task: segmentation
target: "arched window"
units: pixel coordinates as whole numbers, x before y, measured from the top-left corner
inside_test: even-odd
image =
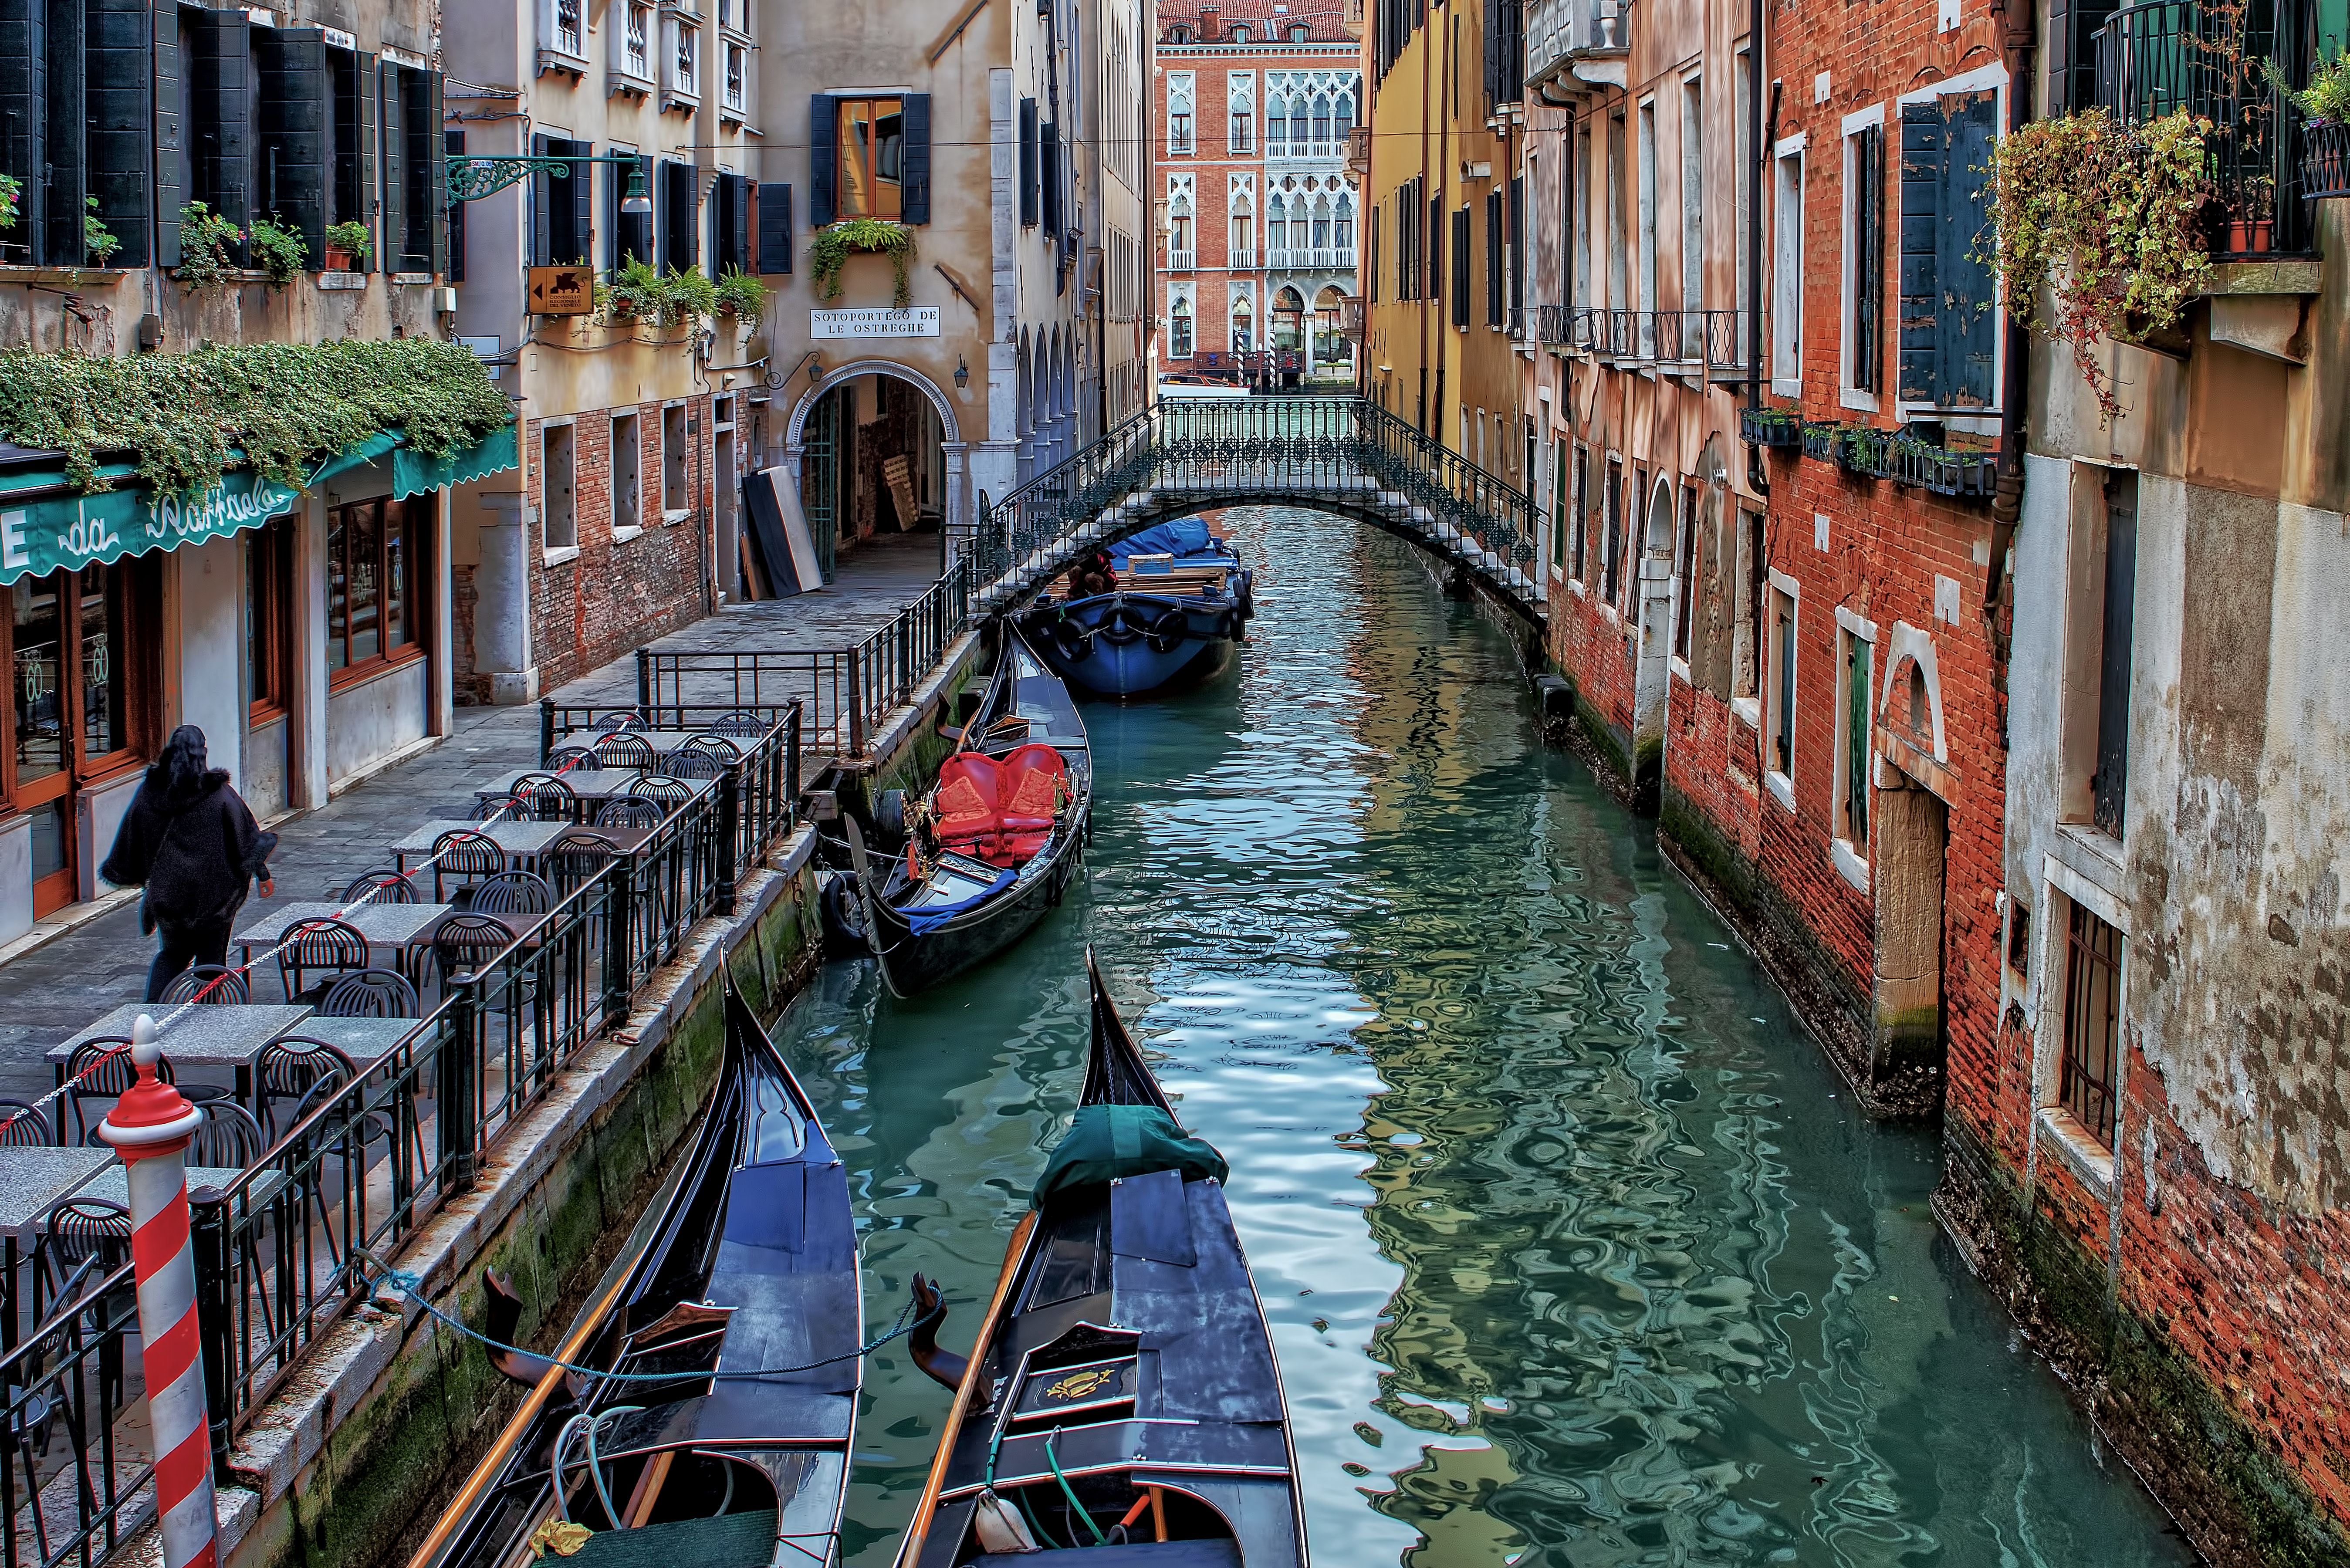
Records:
[[[1191,204],[1188,195],[1178,195],[1170,204],[1170,250],[1187,259],[1173,262],[1175,265],[1189,265],[1188,257],[1193,249],[1192,215]]]
[[[1347,136],[1355,121],[1355,106],[1352,98],[1342,95],[1335,101],[1335,137],[1342,140]]]
[[[1231,37],[1234,44],[1247,44],[1250,40],[1250,30],[1245,25],[1237,25],[1232,28]]]
[[[1170,308],[1170,358],[1186,360],[1193,355],[1193,318],[1191,302],[1188,296],[1177,296]]]
[[[1331,231],[1331,209],[1326,198],[1318,198],[1313,209],[1311,244],[1318,252],[1328,250],[1332,243]],[[1317,265],[1327,265],[1326,262],[1317,261]]]
[[[1254,267],[1253,203],[1249,192],[1243,191],[1233,195],[1228,219],[1229,247],[1232,253],[1228,265],[1235,268],[1249,270]]]
[[[1332,123],[1330,99],[1326,94],[1314,99],[1312,136],[1315,141],[1326,143],[1331,140]]]
[[[1293,24],[1288,30],[1288,37],[1290,41],[1302,43],[1307,41],[1310,35],[1310,28],[1305,24]]]
[[[1355,247],[1355,213],[1351,197],[1343,193],[1338,198],[1336,212],[1336,244],[1342,253],[1351,253]],[[1347,258],[1342,255],[1338,265],[1349,265]]]
[[[1253,307],[1245,295],[1233,299],[1230,314],[1231,346],[1233,353],[1245,354],[1253,350]]]
[[[1275,348],[1287,350],[1299,348],[1303,345],[1305,307],[1303,298],[1295,288],[1284,287],[1275,297],[1274,333]]]
[[[1288,245],[1287,206],[1283,197],[1277,192],[1269,196],[1267,217],[1267,244],[1269,250],[1276,255]],[[1280,265],[1277,261],[1268,265]]]

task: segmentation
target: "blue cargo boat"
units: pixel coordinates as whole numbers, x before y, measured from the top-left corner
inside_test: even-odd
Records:
[[[1154,526],[1095,554],[1074,568],[1020,618],[1021,628],[1036,653],[1064,680],[1101,696],[1129,697],[1196,683],[1222,671],[1253,612],[1251,575],[1201,517],[1188,517]]]

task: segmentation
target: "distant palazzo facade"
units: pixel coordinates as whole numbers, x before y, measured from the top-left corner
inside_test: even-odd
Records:
[[[1348,134],[1360,119],[1359,25],[1342,5],[1243,0],[1228,6],[1170,4],[1159,7],[1151,109],[1159,238],[1154,281],[1162,370],[1236,376],[1262,371],[1352,376],[1351,348],[1337,334],[1340,300],[1355,294],[1361,218],[1358,191],[1345,161]]]

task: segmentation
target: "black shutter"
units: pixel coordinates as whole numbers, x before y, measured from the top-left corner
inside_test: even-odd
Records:
[[[368,223],[371,237],[368,251],[359,260],[359,270],[364,273],[375,271],[381,250],[380,208],[377,182],[377,171],[380,129],[378,109],[379,66],[377,55],[365,53],[356,55],[353,73],[356,85],[354,205],[344,216]],[[463,145],[461,132],[458,146]]]
[[[1056,241],[1062,227],[1062,192],[1060,183],[1060,133],[1056,123],[1047,122],[1040,126],[1040,159],[1042,176],[1041,220],[1044,227]]]
[[[91,193],[99,199],[98,213],[120,243],[111,260],[116,266],[147,266],[154,216],[152,205],[153,107],[152,26],[147,0],[88,0],[88,86],[87,149]]]
[[[1883,292],[1883,206],[1884,140],[1882,126],[1867,126],[1853,138],[1854,198],[1853,228],[1855,250],[1853,309],[1850,332],[1851,384],[1856,390],[1873,392],[1877,389],[1882,356],[1881,320]]]
[[[329,187],[332,104],[326,44],[320,29],[261,29],[253,40],[260,83],[260,155],[270,216],[301,236],[312,269],[323,265]]]
[[[1443,297],[1443,259],[1445,230],[1442,210],[1442,193],[1440,190],[1428,200],[1426,234],[1421,237],[1425,251],[1426,285],[1424,297],[1433,302]]]
[[[408,155],[402,67],[387,61],[380,64],[379,100],[380,109],[381,191],[378,233],[383,252],[385,270],[394,273],[405,270]]]
[[[661,164],[660,236],[660,264],[664,270],[689,271],[697,265],[699,255],[696,202],[700,175],[697,166],[686,162],[665,161]]]
[[[907,94],[902,99],[901,221],[909,225],[926,224],[931,221],[931,101],[929,94]]]
[[[1362,273],[1368,304],[1380,304],[1379,273],[1381,207],[1373,205],[1366,215]]]
[[[1938,272],[1948,128],[1936,103],[1904,104],[1901,112],[1901,213],[1899,226],[1899,316],[1898,396],[1906,401],[1939,402],[1939,282]]]
[[[586,265],[593,265],[594,210],[593,192],[598,165],[585,161],[596,156],[592,141],[579,140],[571,143],[571,155],[582,161],[571,169],[571,254],[566,259]]]
[[[443,78],[440,72],[430,72],[423,79],[421,124],[417,127],[425,186],[422,207],[428,220],[425,254],[429,254],[429,269],[437,275],[446,271],[449,211],[445,148],[442,130],[444,119]]]
[[[655,260],[653,213],[629,214],[620,209],[630,179],[627,170],[616,166],[609,184],[612,228],[609,265],[615,272],[629,258],[650,264]],[[638,163],[642,175],[641,190],[658,204],[660,192],[652,159],[639,156]]]
[[[1485,217],[1485,272],[1487,326],[1497,327],[1503,325],[1503,194],[1498,189],[1487,192]]]
[[[194,189],[189,199],[205,202],[212,212],[242,229],[250,222],[252,161],[249,78],[251,25],[244,11],[203,11],[189,19],[194,60],[182,62],[191,76],[192,112],[188,130]],[[245,253],[241,244],[228,246],[232,258],[242,261]]]
[[[0,0],[0,169],[21,181],[18,223],[0,239],[0,254],[12,262],[34,260],[47,192],[40,171],[47,161],[45,0]]]
[[[1524,224],[1525,182],[1523,176],[1513,177],[1509,190],[1508,245],[1509,305],[1513,310],[1524,307],[1525,247]],[[1694,302],[1683,301],[1685,307],[1695,308]]]
[[[529,240],[526,265],[534,266],[554,265],[551,215],[555,203],[553,177],[548,170],[540,166],[529,173],[527,211]],[[550,157],[559,140],[541,134],[533,135],[530,151],[533,157]]]
[[[750,197],[752,182],[746,176],[728,174],[722,177],[724,194],[723,213],[728,238],[725,254],[717,259],[722,272],[725,269],[749,273],[752,258]]]
[[[86,103],[83,8],[77,4],[53,5],[43,34],[47,53],[44,92],[40,107],[45,119],[45,158],[33,173],[45,188],[39,227],[34,231],[43,262],[54,265],[83,265],[87,252],[84,229],[87,168],[84,153]]]
[[[1939,287],[1938,347],[1942,404],[1947,407],[1988,407],[1995,400],[1993,372],[1999,321],[1991,268],[1974,254],[1989,221],[1985,168],[1989,165],[1997,134],[1994,93],[1984,91],[1942,98],[1947,130],[1937,268]]]
[[[1471,253],[1472,233],[1470,209],[1465,204],[1452,212],[1450,243],[1451,249],[1451,318],[1453,327],[1466,328],[1471,321],[1470,300],[1473,260]]]
[[[811,99],[810,180],[809,217],[812,227],[822,228],[835,222],[838,117],[838,100],[826,95],[816,95]]]
[[[446,279],[451,283],[463,282],[464,277],[465,241],[464,225],[465,203],[453,202],[449,210]],[[462,156],[464,151],[465,133],[461,130],[448,130],[443,133],[444,150],[448,155]],[[367,270],[362,261],[361,270]]]
[[[790,275],[794,272],[793,187],[786,182],[762,182],[757,185],[758,270],[761,275]]]
[[[1018,119],[1019,145],[1019,220],[1022,226],[1035,226],[1040,219],[1039,127],[1037,102],[1034,98],[1022,98],[1019,103]]]
[[[153,265],[164,267],[177,266],[182,259],[178,235],[178,213],[186,198],[183,182],[185,146],[181,87],[182,74],[179,42],[179,15],[177,5],[157,5],[151,11],[151,74],[154,110],[152,154],[154,174],[153,230],[155,247]]]

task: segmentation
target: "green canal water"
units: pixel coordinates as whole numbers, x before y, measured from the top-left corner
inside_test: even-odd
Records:
[[[1755,967],[1579,763],[1541,745],[1507,643],[1468,607],[1443,600],[1398,542],[1312,513],[1232,514],[1263,610],[1231,676],[1175,701],[1087,709],[1098,774],[1096,848],[1069,903],[980,976],[907,1005],[884,997],[866,963],[834,965],[777,1028],[850,1168],[864,1238],[868,1319],[888,1323],[916,1270],[942,1278],[958,1305],[944,1338],[966,1345],[1046,1149],[1074,1107],[1087,1033],[1081,952],[1090,942],[1186,1121],[1229,1157],[1232,1209],[1277,1340],[1318,1565],[1652,1564],[2161,1565],[2194,1560],[1939,1236],[1928,1202],[1940,1167],[1936,1133],[1868,1125]],[[948,1397],[892,1345],[871,1366],[849,1508],[848,1561],[886,1565],[921,1485]]]

